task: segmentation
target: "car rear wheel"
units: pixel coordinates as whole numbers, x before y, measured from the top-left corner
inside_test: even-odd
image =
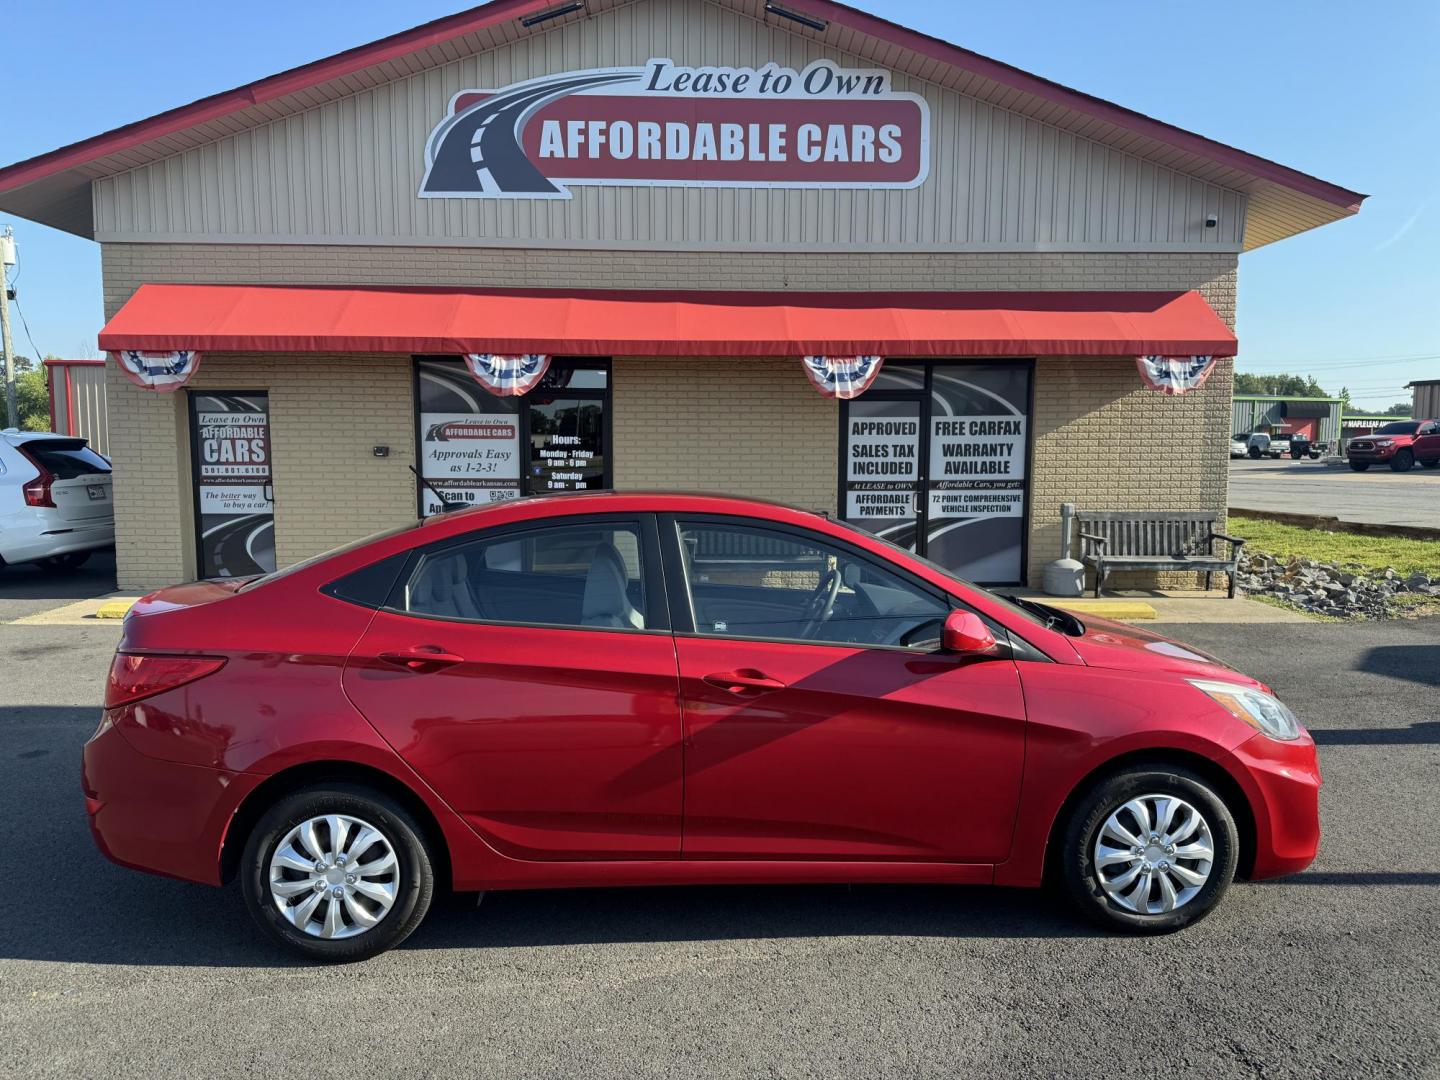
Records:
[[[1352,470],[1358,472],[1363,472],[1369,469],[1370,463],[1366,462],[1350,461],[1349,465]]]
[[[1234,818],[1222,798],[1199,776],[1182,768],[1134,767],[1110,777],[1082,797],[1067,823],[1060,857],[1064,883],[1074,903],[1084,914],[1108,928],[1142,934],[1174,932],[1202,918],[1217,904],[1235,875],[1240,844]]]
[[[250,913],[265,932],[286,948],[314,959],[342,962],[365,959],[399,945],[416,929],[429,909],[434,889],[433,864],[420,828],[404,809],[378,792],[344,783],[302,789],[283,798],[262,816],[249,837],[241,862],[242,887]]]
[[[1390,463],[1390,467],[1393,471],[1400,472],[1404,472],[1408,471],[1413,467],[1415,460],[1413,452],[1407,449],[1401,449],[1395,454]]]

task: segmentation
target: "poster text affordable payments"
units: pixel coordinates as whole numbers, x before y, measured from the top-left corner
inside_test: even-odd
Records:
[[[581,70],[546,76],[492,90],[467,90],[452,96],[445,118],[432,130],[425,147],[425,173],[418,195],[423,198],[570,198],[572,185],[878,188],[914,188],[927,179],[929,156],[929,109],[923,96],[894,91],[887,70],[845,68],[820,59],[799,70],[770,63],[758,68],[678,66],[668,59],[651,59],[642,67]]]

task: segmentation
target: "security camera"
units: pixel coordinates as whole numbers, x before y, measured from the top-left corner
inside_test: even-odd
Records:
[[[1206,215],[1205,222],[1205,228],[1216,228],[1218,225],[1218,217],[1212,213]]]

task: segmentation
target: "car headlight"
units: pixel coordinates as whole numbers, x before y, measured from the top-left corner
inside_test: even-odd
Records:
[[[1380,439],[1375,441],[1377,446],[1386,447],[1394,445],[1394,440],[1390,439]]]
[[[1302,728],[1292,711],[1275,697],[1256,689],[1228,682],[1192,679],[1189,683],[1206,694],[1233,715],[1269,737],[1279,740],[1292,740],[1301,737]]]

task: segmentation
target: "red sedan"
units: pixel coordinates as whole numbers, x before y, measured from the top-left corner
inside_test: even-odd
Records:
[[[144,598],[130,613],[110,674],[101,724],[84,749],[83,789],[96,843],[123,865],[217,886],[238,877],[255,920],[277,940],[317,959],[358,959],[398,944],[422,921],[437,887],[463,891],[688,883],[917,882],[1034,886],[1053,876],[1085,912],[1116,929],[1174,931],[1209,912],[1237,873],[1258,879],[1295,872],[1311,863],[1319,838],[1315,744],[1267,687],[1189,648],[1136,629],[998,597],[880,539],[823,516],[771,504],[715,496],[611,493],[535,498],[429,519],[260,578],[175,586]]]

